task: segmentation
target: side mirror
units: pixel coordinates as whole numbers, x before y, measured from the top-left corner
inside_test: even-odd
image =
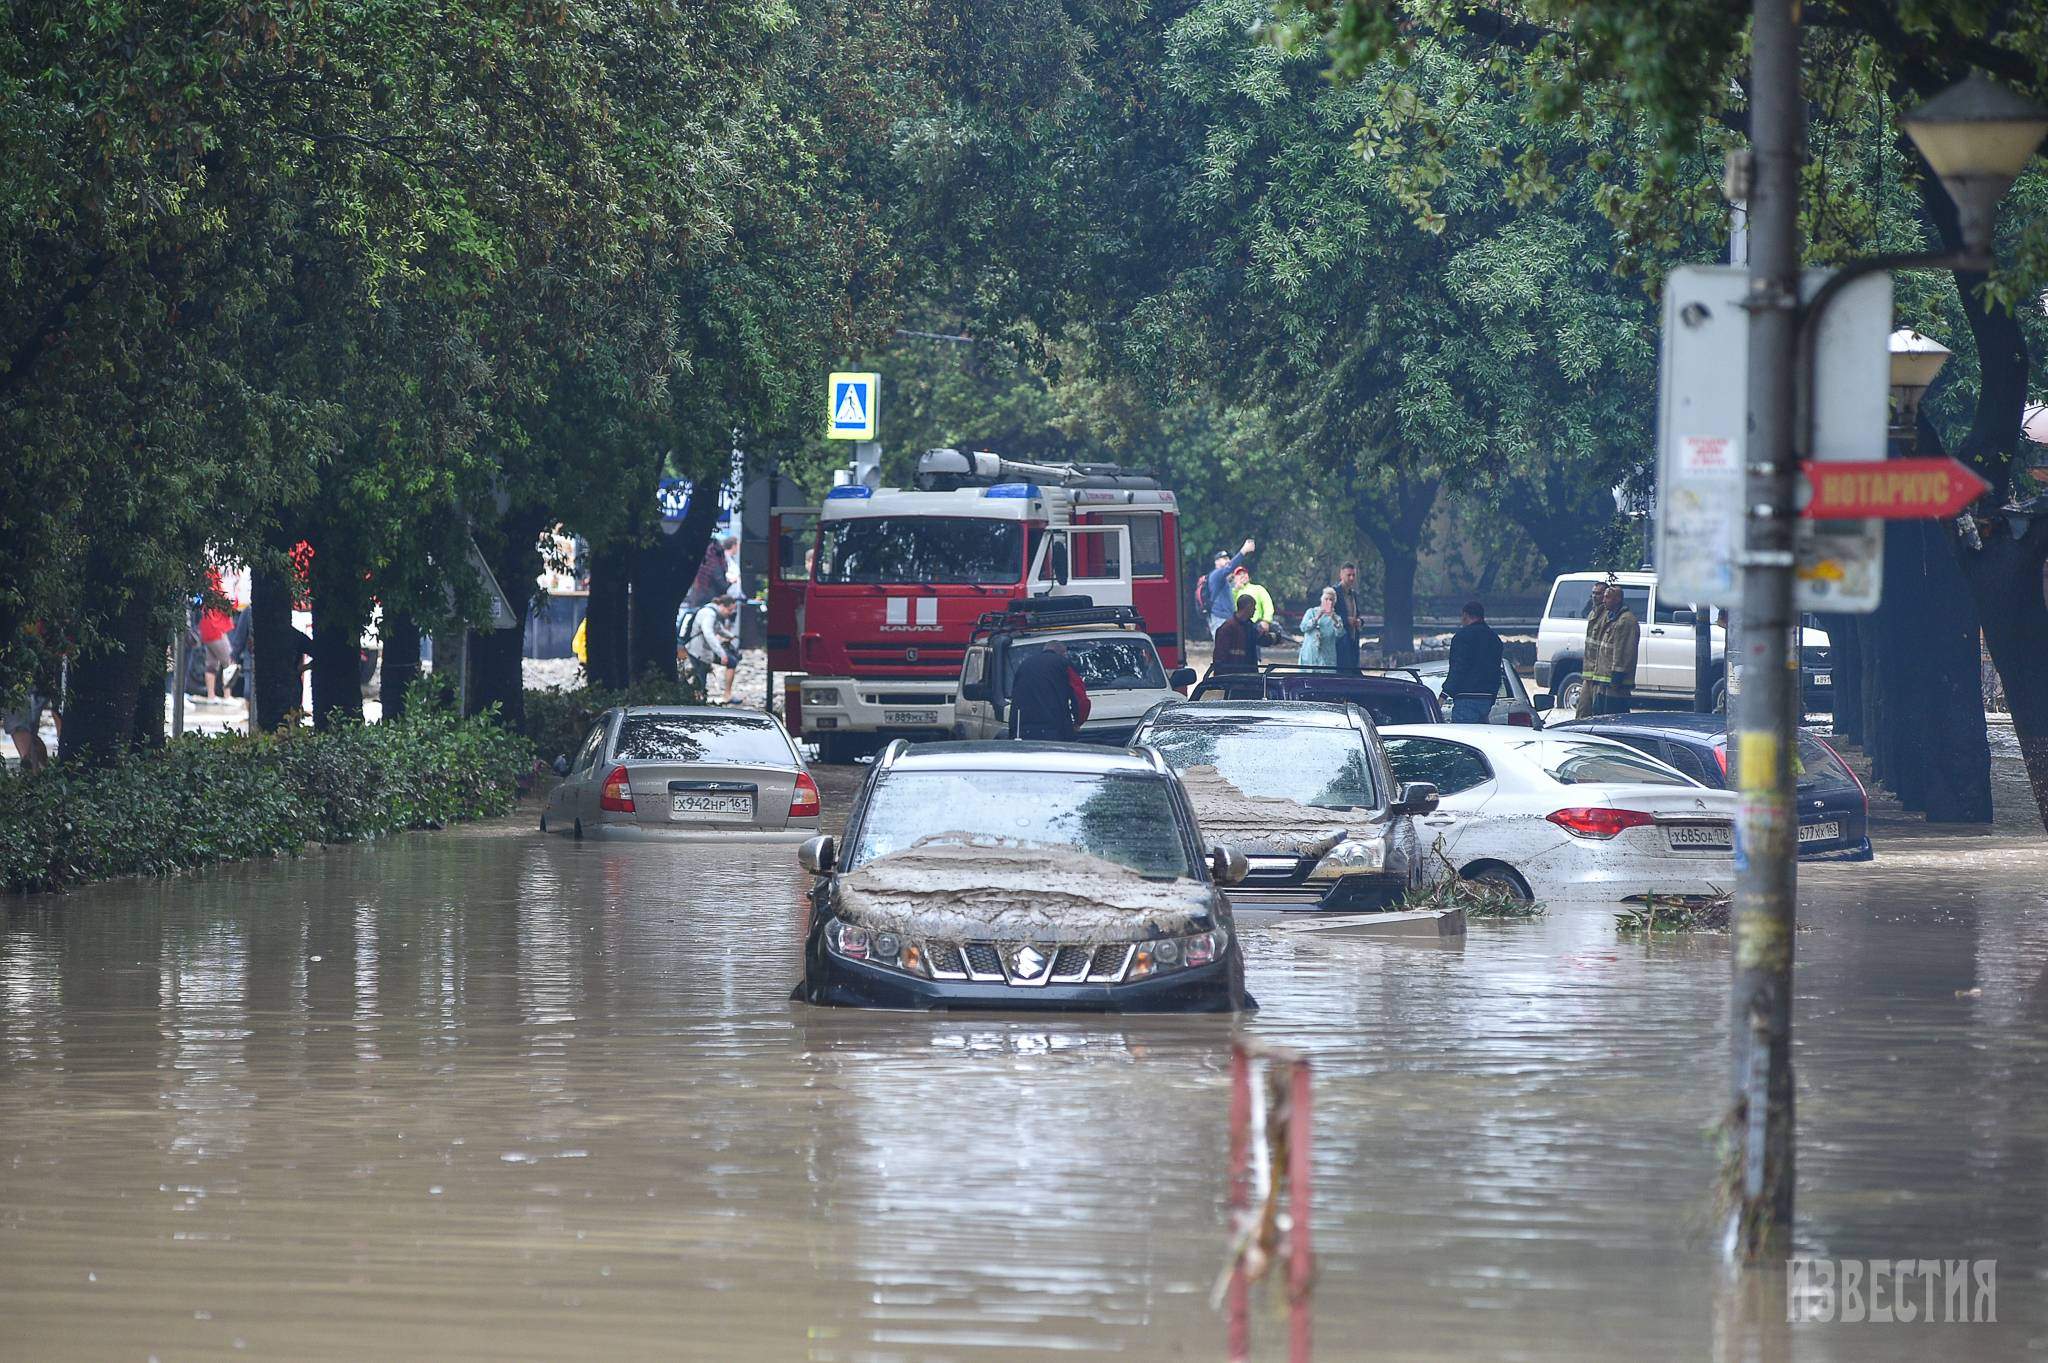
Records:
[[[1171,687],[1185,695],[1190,687],[1197,682],[1199,674],[1195,669],[1186,666],[1175,669],[1168,678]]]
[[[1694,611],[1686,609],[1682,609],[1672,612],[1672,624],[1690,627],[1696,625],[1697,617]]]
[[[1210,847],[1209,858],[1213,878],[1219,885],[1231,886],[1242,882],[1248,874],[1249,864],[1244,855],[1232,848],[1217,845]]]
[[[1553,698],[1547,693],[1539,697],[1532,698],[1531,703],[1532,709],[1539,713],[1546,713],[1553,709]]]
[[[553,770],[558,777],[566,777],[570,771],[570,760],[566,755],[558,754],[551,764]]]
[[[836,840],[830,835],[821,835],[812,838],[801,844],[798,851],[798,860],[803,869],[814,876],[828,874],[836,868]]]
[[[1425,782],[1407,782],[1400,786],[1399,799],[1392,811],[1397,814],[1410,815],[1426,815],[1435,812],[1439,806],[1439,792],[1436,784]]]

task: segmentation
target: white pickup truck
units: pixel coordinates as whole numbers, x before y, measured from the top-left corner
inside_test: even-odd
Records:
[[[954,737],[971,740],[1002,738],[1010,733],[1009,687],[1022,661],[1054,639],[1061,641],[1089,693],[1090,713],[1079,734],[1080,741],[1125,746],[1145,713],[1160,701],[1184,699],[1185,689],[1197,679],[1193,668],[1181,668],[1167,675],[1141,618],[1130,607],[1097,607],[1061,612],[985,616],[963,657],[953,728]]]
[[[1638,700],[1689,704],[1694,694],[1695,662],[1694,614],[1690,603],[1663,600],[1658,594],[1655,572],[1613,573],[1641,628],[1635,691]],[[1563,574],[1555,580],[1539,627],[1535,675],[1538,687],[1548,691],[1554,709],[1575,709],[1581,684],[1586,619],[1594,587],[1611,576],[1601,571]],[[1803,706],[1808,713],[1833,711],[1832,659],[1829,636],[1822,630],[1802,627],[1800,653]],[[1717,624],[1710,633],[1715,708],[1725,708],[1725,632]]]

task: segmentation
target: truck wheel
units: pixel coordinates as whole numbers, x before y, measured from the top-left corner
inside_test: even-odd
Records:
[[[826,764],[844,764],[850,760],[848,738],[839,735],[821,734],[817,739],[820,761]]]
[[[1728,708],[1728,698],[1725,678],[1717,678],[1714,682],[1711,695],[1713,710],[1718,713],[1725,713]]]
[[[1563,712],[1569,715],[1576,715],[1584,683],[1581,674],[1574,672],[1566,676],[1552,688],[1552,712]]]

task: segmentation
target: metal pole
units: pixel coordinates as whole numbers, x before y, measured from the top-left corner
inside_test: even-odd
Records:
[[[1794,1193],[1794,1102],[1790,1042],[1796,872],[1792,777],[1795,678],[1788,653],[1794,616],[1795,439],[1800,351],[1798,196],[1804,137],[1796,0],[1753,0],[1751,91],[1755,171],[1748,226],[1750,247],[1747,502],[1745,548],[1741,557],[1743,686],[1737,707],[1740,799],[1731,999],[1732,1123],[1741,1163],[1733,1244],[1746,1262],[1782,1258],[1789,1239]]]
[[[1711,713],[1715,710],[1712,659],[1713,606],[1706,603],[1694,603],[1694,709],[1696,713]],[[1730,201],[1728,264],[1737,265],[1748,263],[1748,213],[1746,200],[1738,198]],[[1728,668],[1737,656],[1733,620],[1724,631],[1724,689]]]
[[[171,719],[171,734],[175,739],[184,733],[185,706],[184,680],[187,663],[185,644],[186,631],[189,625],[189,609],[180,596],[181,617],[174,629],[171,651],[172,712]]]

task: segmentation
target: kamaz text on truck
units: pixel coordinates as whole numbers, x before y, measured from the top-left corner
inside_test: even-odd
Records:
[[[1097,604],[1135,606],[1169,669],[1182,661],[1182,599],[1176,502],[1156,479],[1106,464],[1024,462],[942,448],[920,457],[915,489],[836,486],[818,508],[777,508],[770,523],[776,561],[769,586],[768,659],[772,672],[802,674],[785,685],[786,721],[791,731],[818,743],[826,761],[845,757],[853,745],[886,736],[943,737],[952,730],[961,663],[976,621],[1020,596],[1086,596]]]

